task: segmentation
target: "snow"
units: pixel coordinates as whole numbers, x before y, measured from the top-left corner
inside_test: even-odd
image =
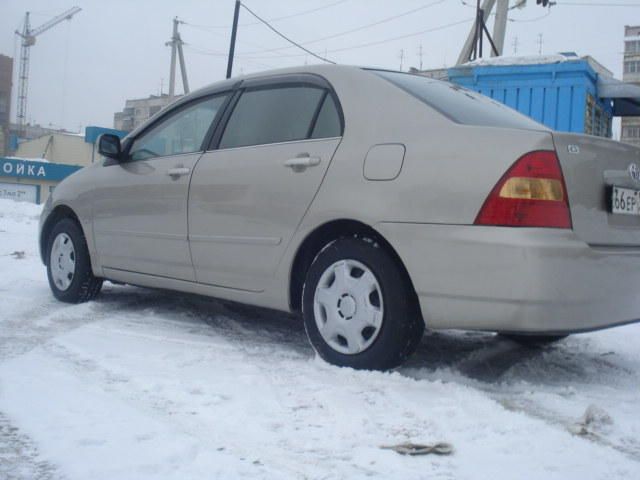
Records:
[[[32,158],[28,157],[6,156],[8,157],[1,157],[3,158],[12,160],[16,160],[34,162],[46,163],[50,163],[48,159],[44,158],[36,157]]]
[[[562,63],[570,61],[577,61],[582,59],[576,56],[567,56],[560,54],[550,54],[548,55],[532,55],[510,56],[504,56],[485,58],[481,58],[464,64],[464,66],[499,66],[522,65],[530,65],[549,64]]]
[[[96,301],[76,306],[55,302],[49,291],[37,247],[38,206],[0,199],[0,407],[0,478],[95,479],[327,478],[438,479],[640,479],[640,325],[571,337],[562,343],[539,350],[523,348],[487,333],[445,332],[427,334],[414,357],[401,369],[388,373],[356,371],[329,366],[313,355],[300,321],[286,314],[227,304],[207,298],[107,284]],[[420,443],[450,442],[456,450],[451,456],[405,457],[379,447],[409,441]],[[24,259],[12,254],[24,250]]]

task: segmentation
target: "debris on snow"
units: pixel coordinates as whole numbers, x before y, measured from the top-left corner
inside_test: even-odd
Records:
[[[441,455],[448,455],[452,454],[454,450],[451,444],[443,442],[436,443],[431,445],[408,443],[401,444],[389,446],[382,446],[379,448],[392,450],[402,455],[407,455],[412,456],[432,454]]]
[[[570,427],[570,431],[577,435],[586,436],[598,434],[608,430],[611,425],[613,425],[613,418],[603,409],[593,404],[589,405],[580,421]]]

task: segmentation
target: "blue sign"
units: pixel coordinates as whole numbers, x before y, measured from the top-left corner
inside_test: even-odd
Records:
[[[116,135],[122,139],[127,135],[127,132],[119,130],[108,128],[93,126],[89,126],[85,128],[85,142],[87,143],[96,144],[97,139],[100,135],[105,133],[112,134]]]
[[[25,160],[16,158],[6,158],[0,157],[0,177],[14,177],[34,179],[48,181],[60,181],[82,168],[78,166]]]

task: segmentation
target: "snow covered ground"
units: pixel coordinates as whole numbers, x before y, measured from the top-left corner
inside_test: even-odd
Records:
[[[299,321],[284,314],[233,307],[205,298],[108,284],[95,302],[74,306],[57,303],[49,293],[45,271],[39,260],[36,239],[38,207],[0,199],[0,479],[144,479],[255,478],[514,479],[640,479],[640,325],[573,337],[541,350],[526,349],[489,334],[456,332],[427,334],[414,358],[403,368],[393,373],[361,372],[329,366],[314,356]],[[449,442],[456,448],[452,456],[405,457],[378,447],[408,441],[420,443]]]

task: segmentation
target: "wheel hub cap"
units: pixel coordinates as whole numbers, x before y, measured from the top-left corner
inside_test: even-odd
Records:
[[[371,346],[381,330],[384,313],[381,288],[375,276],[367,266],[355,260],[340,260],[327,268],[320,278],[314,296],[314,315],[317,327],[322,337],[329,346],[340,353],[352,355],[363,352]]]
[[[51,275],[54,283],[59,290],[64,291],[68,289],[72,282],[75,272],[76,253],[73,243],[69,235],[65,233],[61,233],[56,236],[53,242],[50,254],[50,259]]]
[[[338,314],[344,319],[349,320],[354,316],[357,310],[356,302],[350,294],[346,293],[338,300],[338,304],[337,306],[338,310]]]

